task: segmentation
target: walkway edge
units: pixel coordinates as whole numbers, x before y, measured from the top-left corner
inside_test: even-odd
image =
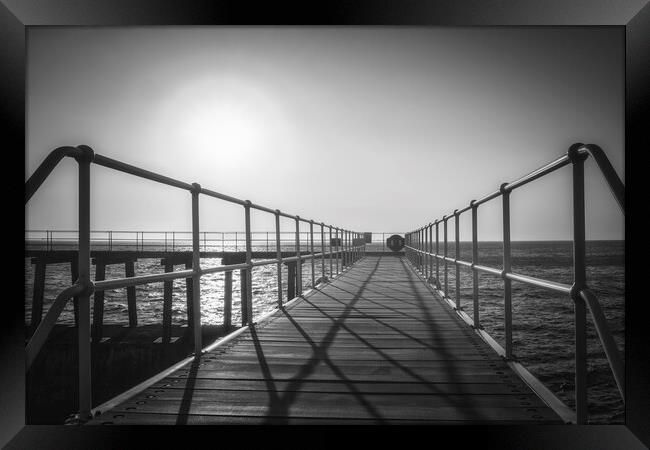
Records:
[[[455,302],[445,296],[443,292],[432,287],[424,277],[419,273],[407,258],[407,266],[423,283],[432,294],[441,301],[447,304],[476,334],[493,349],[529,388],[550,408],[567,424],[577,424],[577,419],[576,412],[565,404],[536,377],[530,372],[521,363],[514,361],[505,359],[505,350],[486,331],[475,327],[473,319],[463,311],[459,310]]]

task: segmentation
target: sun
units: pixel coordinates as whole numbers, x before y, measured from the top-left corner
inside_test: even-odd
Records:
[[[249,81],[242,77],[226,77],[222,76],[191,80],[180,86],[166,98],[159,111],[156,126],[160,145],[167,148],[181,149],[186,154],[205,161],[236,168],[249,161],[264,158],[270,146],[282,139],[286,128],[282,118],[282,112],[272,95],[257,84]]]

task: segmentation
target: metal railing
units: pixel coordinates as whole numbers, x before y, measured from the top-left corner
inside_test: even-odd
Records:
[[[567,154],[512,182],[502,184],[498,190],[478,200],[473,200],[465,207],[406,234],[406,255],[427,281],[436,283],[436,291],[455,308],[461,317],[478,331],[499,354],[513,363],[514,367],[551,406],[575,423],[585,424],[588,417],[586,376],[587,372],[586,304],[591,312],[595,326],[622,399],[625,403],[625,369],[622,357],[610,331],[598,300],[586,283],[585,197],[584,180],[584,162],[590,155],[594,158],[624,215],[624,186],[603,151],[597,145],[576,143],[570,147]],[[573,285],[564,284],[512,272],[511,260],[510,213],[510,195],[515,189],[570,164],[573,169]],[[574,303],[575,337],[575,412],[569,409],[513,358],[512,329],[512,281],[520,282],[570,296]],[[498,197],[502,197],[503,249],[503,267],[499,269],[478,264],[478,235],[477,218],[479,206]],[[485,272],[502,278],[504,282],[504,306],[505,350],[485,332],[481,330],[479,311],[479,291],[478,272]],[[460,260],[459,216],[471,210],[472,224],[472,261]],[[473,319],[462,312],[460,294],[460,267],[471,268],[473,275]],[[453,217],[455,224],[455,258],[448,257],[447,223]],[[448,298],[448,263],[455,265],[455,301]],[[443,224],[443,255],[440,254],[439,224]],[[440,282],[440,262],[444,263],[444,287]],[[435,240],[432,234],[435,227]]]
[[[134,251],[138,252],[153,251],[171,252],[192,250],[192,231],[183,231],[91,230],[91,243],[94,250],[109,251]],[[25,231],[25,239],[28,250],[52,251],[77,249],[78,240],[78,230],[47,230],[34,229]],[[200,231],[200,249],[205,252],[234,252],[245,251],[246,239],[246,231]],[[275,251],[278,245],[285,251],[293,251],[295,242],[295,231],[280,231],[280,244],[276,244],[276,231],[251,231],[251,240],[254,251]],[[323,231],[316,230],[313,233],[317,248],[325,247],[324,241],[330,242],[328,225]],[[302,249],[308,251],[312,233],[308,231],[300,231],[300,240]]]
[[[363,233],[306,219],[203,188],[197,183],[190,184],[127,164],[95,153],[89,146],[82,145],[75,147],[59,147],[50,153],[25,184],[25,205],[60,161],[66,157],[73,157],[78,163],[79,176],[78,193],[79,197],[78,216],[78,281],[58,295],[26,346],[26,362],[28,370],[48,336],[67,301],[74,296],[78,299],[78,341],[79,405],[77,419],[83,422],[91,417],[92,402],[91,395],[91,350],[90,295],[95,292],[191,277],[192,283],[192,296],[193,320],[188,324],[192,331],[194,354],[199,356],[202,352],[200,300],[200,280],[203,275],[223,272],[230,275],[235,270],[241,270],[245,278],[242,284],[242,314],[244,323],[250,326],[253,322],[252,293],[252,271],[254,267],[275,264],[278,272],[278,308],[282,307],[283,300],[281,271],[283,263],[296,262],[296,297],[302,296],[302,262],[311,259],[312,269],[312,287],[315,287],[314,272],[315,259],[320,258],[324,274],[326,257],[330,257],[330,268],[332,255],[337,254],[336,274],[339,274],[338,257],[341,257],[341,271],[346,269],[364,256]],[[93,282],[90,278],[91,250],[90,208],[90,163],[191,192],[192,211],[192,269],[166,273],[105,280]],[[246,258],[245,263],[203,268],[200,264],[199,194],[237,204],[244,208],[245,224],[244,235]],[[275,215],[275,239],[277,246],[277,255],[275,259],[252,262],[251,208]],[[283,258],[280,247],[280,216],[295,221],[295,246],[296,256]],[[313,228],[315,224],[320,226],[322,244],[324,229],[332,236],[327,254],[321,246],[321,253],[313,253]],[[306,255],[301,254],[300,222],[309,224],[311,253]],[[52,232],[46,234],[48,243],[52,242]]]

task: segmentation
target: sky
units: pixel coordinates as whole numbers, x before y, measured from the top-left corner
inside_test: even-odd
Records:
[[[36,27],[28,28],[26,180],[54,147],[88,144],[96,153],[254,203],[356,231],[408,231],[440,218],[563,155],[575,141],[601,145],[624,183],[624,34],[614,27],[493,28],[412,27],[203,27],[64,28]],[[91,229],[96,230],[191,230],[190,193],[93,165],[91,175]],[[571,168],[566,167],[511,194],[512,240],[572,239]],[[55,170],[26,206],[26,229],[77,230],[77,162],[67,158]],[[587,239],[624,239],[624,219],[594,161],[586,161]],[[201,231],[243,231],[243,207],[201,196]],[[501,239],[501,203],[499,198],[479,208],[479,240]],[[252,221],[253,230],[273,230],[274,216],[254,211]],[[471,240],[471,217],[460,216],[461,240]],[[284,230],[294,230],[288,220],[281,223]]]

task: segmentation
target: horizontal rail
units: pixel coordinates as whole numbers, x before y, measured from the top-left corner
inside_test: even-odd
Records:
[[[197,273],[193,270],[181,270],[179,271],[169,272],[161,274],[143,275],[139,276],[106,280],[98,281],[94,282],[94,291],[101,291],[108,290],[153,283],[168,281],[181,278],[190,278]]]
[[[92,163],[121,172],[133,175],[159,183],[189,191],[193,189],[192,184],[183,182],[154,172],[142,169],[138,167],[110,158],[103,156],[99,154],[95,154]]]
[[[571,285],[550,281],[529,276],[512,273],[505,273],[505,277],[511,280],[521,282],[530,285],[558,292],[563,294],[570,295],[572,287]]]
[[[502,270],[486,266],[480,265],[467,261],[460,260],[429,252],[419,250],[409,245],[404,247],[417,253],[429,256],[477,271],[489,273],[497,276],[504,277],[508,279],[543,288],[565,294],[570,294],[572,286],[567,284],[560,283],[520,274],[512,272],[505,272]]]
[[[82,145],[76,147],[68,146],[60,147],[52,151],[40,165],[26,183],[25,203],[27,203],[40,186],[62,159],[66,157],[83,158],[89,159],[91,163],[159,183],[189,191],[197,190],[201,194],[233,203],[274,214],[293,219],[297,219],[308,224],[312,220],[293,215],[244,200],[204,188],[194,184],[185,182],[108,157],[96,153],[88,146]],[[314,221],[314,222],[328,227],[332,225]]]
[[[234,264],[206,268],[202,268],[198,271],[190,269],[156,274],[103,280],[94,282],[93,287],[95,292],[161,282],[184,278],[188,278],[210,274],[240,270],[250,269],[253,267],[276,264],[279,262],[291,262],[300,260],[303,261],[330,255],[330,253],[318,253],[311,255],[302,255],[299,257],[288,257],[288,258],[254,261],[250,264],[246,263]],[[332,256],[337,252],[331,252]]]

